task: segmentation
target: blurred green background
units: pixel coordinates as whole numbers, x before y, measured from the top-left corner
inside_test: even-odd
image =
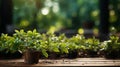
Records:
[[[27,29],[32,28],[36,28],[40,30],[49,30],[47,29],[53,28],[57,31],[63,29],[78,29],[82,27],[83,26],[81,26],[83,22],[92,21],[96,22],[95,23],[96,28],[99,24],[99,15],[98,0],[89,0],[91,1],[87,0],[28,0],[30,1],[26,0],[13,0],[14,4],[14,8],[13,15],[14,13],[13,21],[15,26],[19,28],[23,28]]]
[[[97,30],[100,23],[99,14],[100,13],[99,6],[99,0],[13,0],[13,25],[15,29],[27,29],[25,30],[32,29],[36,29],[42,32],[42,31],[46,31],[51,29],[55,31],[66,30],[68,30],[69,29],[83,31],[80,29],[85,27],[84,24],[88,23],[92,23],[93,27],[97,33],[98,30]],[[120,0],[110,0],[109,5],[109,16],[110,28],[114,26],[119,32],[120,30]],[[90,28],[89,26],[88,28]]]

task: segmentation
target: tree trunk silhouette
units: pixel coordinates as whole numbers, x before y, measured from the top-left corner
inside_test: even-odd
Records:
[[[12,16],[13,12],[12,14],[13,7],[13,3],[12,0],[1,0],[0,5],[0,34],[3,33],[7,33],[7,25],[11,25],[12,23]]]
[[[100,23],[99,27],[100,33],[100,37],[101,41],[106,40],[108,39],[109,31],[109,9],[108,8],[109,4],[109,0],[99,0],[99,5],[100,3],[99,7],[100,5]]]

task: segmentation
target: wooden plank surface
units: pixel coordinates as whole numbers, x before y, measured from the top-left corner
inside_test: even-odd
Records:
[[[55,67],[60,66],[74,66],[72,67],[79,66],[85,67],[90,66],[120,66],[120,59],[112,60],[112,59],[98,58],[78,58],[76,59],[60,59],[52,60],[48,59],[44,60],[45,59],[40,59],[38,64],[25,64],[23,59],[19,59],[9,60],[0,60],[0,67],[10,67],[8,66],[13,67],[11,66],[16,67],[38,67],[42,66],[40,67],[49,66]]]

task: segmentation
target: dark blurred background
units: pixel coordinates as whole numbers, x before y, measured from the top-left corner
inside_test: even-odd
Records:
[[[73,35],[77,33],[82,34],[91,34],[95,36],[98,36],[102,38],[108,36],[110,32],[110,29],[114,27],[115,28],[117,29],[117,32],[120,32],[120,0],[0,0],[0,34],[2,33],[6,33],[10,34],[14,33],[15,28],[16,29],[20,29],[29,30],[36,29],[40,32],[42,33],[48,31],[48,30],[57,32],[58,33],[66,33],[69,37],[69,35]]]

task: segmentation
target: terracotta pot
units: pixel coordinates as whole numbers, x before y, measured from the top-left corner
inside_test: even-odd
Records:
[[[40,52],[39,51],[31,50],[26,50],[24,54],[24,62],[28,64],[37,64],[39,62],[39,58]]]

